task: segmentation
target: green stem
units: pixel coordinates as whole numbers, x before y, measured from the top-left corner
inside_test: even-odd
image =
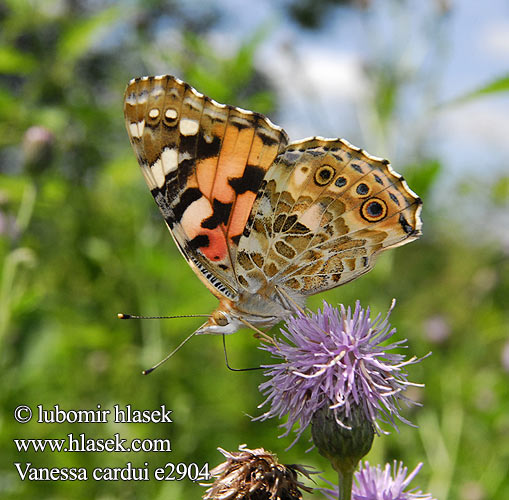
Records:
[[[36,199],[37,192],[36,188],[34,184],[27,184],[24,190],[21,203],[16,219],[16,223],[19,230],[22,234],[26,230],[32,217]]]
[[[353,481],[353,470],[346,472],[342,472],[338,469],[338,500],[351,500],[351,496]]]
[[[14,250],[6,256],[1,274],[2,278],[0,281],[0,344],[2,344],[3,338],[7,331],[12,310],[12,303],[20,295],[16,289],[16,280],[19,270],[23,265],[28,266],[34,265],[35,259],[33,252],[30,249],[22,247]]]

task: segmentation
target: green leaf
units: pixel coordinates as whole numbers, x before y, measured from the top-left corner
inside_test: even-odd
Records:
[[[74,61],[80,57],[90,49],[97,41],[103,33],[103,30],[119,20],[122,10],[116,6],[112,6],[87,19],[80,20],[72,23],[62,35],[58,50],[61,58]]]
[[[231,100],[231,91],[226,82],[214,74],[201,67],[196,65],[189,69],[186,74],[187,79],[200,91],[211,97],[221,103],[224,103]]]
[[[19,51],[13,47],[3,46],[5,47],[0,47],[0,74],[27,74],[31,72],[35,66],[35,59],[30,55]]]
[[[273,92],[269,91],[262,91],[250,96],[246,100],[246,106],[250,109],[255,110],[260,113],[266,114],[274,110],[276,106],[276,98]]]
[[[405,170],[405,178],[412,189],[422,198],[427,198],[428,193],[430,192],[434,184],[437,180],[442,170],[442,166],[439,160],[433,159],[424,160],[417,164],[408,166]]]
[[[13,96],[11,92],[6,89],[0,87],[0,118],[6,119],[18,110],[21,104],[17,98]]]
[[[492,198],[494,202],[501,205],[507,203],[509,200],[509,176],[503,176],[496,181],[493,185],[492,190]]]
[[[473,91],[467,93],[454,99],[447,104],[452,104],[454,105],[468,101],[491,94],[495,94],[509,91],[509,74],[498,78],[479,88]]]

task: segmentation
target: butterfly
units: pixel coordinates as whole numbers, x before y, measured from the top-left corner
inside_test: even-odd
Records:
[[[373,156],[341,139],[311,138],[290,142],[286,132],[261,114],[218,103],[176,77],[170,76],[153,76],[131,79],[125,92],[124,109],[127,131],[144,178],[180,251],[196,274],[219,300],[219,306],[195,334],[231,334],[243,327],[270,327],[304,307],[307,297],[352,281],[370,270],[381,252],[413,241],[421,235],[421,200],[391,167],[388,161]]]

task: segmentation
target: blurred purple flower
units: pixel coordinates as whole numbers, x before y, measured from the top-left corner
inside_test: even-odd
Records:
[[[0,190],[0,236],[4,236],[9,238],[13,240],[18,237],[20,232],[18,224],[15,216],[8,211],[9,205],[9,199],[6,193]]]
[[[509,371],[509,341],[507,341],[504,345],[502,349],[501,356],[501,360],[502,366],[505,372],[508,373]]]
[[[394,300],[384,320],[380,315],[371,321],[369,307],[364,311],[357,300],[354,312],[341,305],[340,311],[324,301],[323,310],[316,313],[299,314],[286,322],[286,330],[280,330],[286,339],[275,339],[274,345],[269,344],[261,347],[271,353],[273,357],[282,359],[281,363],[263,366],[268,369],[264,374],[271,378],[258,387],[267,398],[259,407],[270,404],[270,409],[255,420],[261,420],[288,415],[287,422],[281,426],[287,429],[281,437],[288,435],[294,425],[298,422],[296,442],[311,420],[315,412],[326,405],[332,410],[339,425],[347,426],[341,422],[341,415],[350,418],[354,406],[360,408],[368,421],[372,423],[377,432],[385,432],[380,429],[377,419],[396,427],[394,417],[405,423],[411,424],[399,414],[400,400],[410,404],[416,404],[401,394],[407,385],[417,385],[407,381],[406,365],[417,363],[420,359],[413,357],[405,361],[405,356],[387,351],[404,346],[405,339],[384,346],[380,344],[392,337],[396,330],[390,327],[388,320],[395,303]]]
[[[51,163],[53,155],[55,143],[55,137],[51,131],[44,126],[34,125],[27,129],[23,137],[23,148],[25,163],[25,168],[32,173],[37,174],[49,167]]]
[[[399,466],[395,460],[393,464],[392,473],[390,464],[386,464],[383,471],[379,465],[372,467],[366,461],[359,471],[355,473],[355,478],[356,482],[353,486],[352,493],[352,500],[436,500],[429,494],[423,493],[415,488],[408,491],[404,491],[419,472],[424,464],[420,463],[407,477],[408,469],[400,461]],[[337,486],[332,489],[319,489],[325,496],[332,500],[337,500],[338,496]]]
[[[451,333],[451,329],[449,324],[445,317],[441,315],[435,315],[430,317],[425,321],[424,326],[424,331],[426,336],[431,342],[439,344],[445,342],[449,338]]]
[[[0,208],[0,236],[5,235],[9,236],[15,233],[16,225],[15,219],[13,216],[3,213]]]

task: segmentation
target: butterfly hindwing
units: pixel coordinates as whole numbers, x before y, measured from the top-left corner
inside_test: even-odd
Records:
[[[377,255],[382,251],[411,241],[420,235],[420,217],[421,201],[408,187],[402,178],[391,169],[387,161],[372,156],[340,139],[315,138],[292,143],[279,155],[266,175],[263,186],[256,200],[238,251],[238,279],[247,290],[254,290],[264,278],[275,286],[285,288],[292,294],[311,295],[343,284],[356,278],[373,267]]]
[[[261,115],[218,103],[198,92],[187,84],[172,76],[136,78],[130,82],[125,93],[124,110],[128,134],[146,182],[180,250],[198,275],[215,295],[235,299],[238,286],[234,265],[238,243],[250,213],[252,205],[267,170],[288,142],[286,133]]]

